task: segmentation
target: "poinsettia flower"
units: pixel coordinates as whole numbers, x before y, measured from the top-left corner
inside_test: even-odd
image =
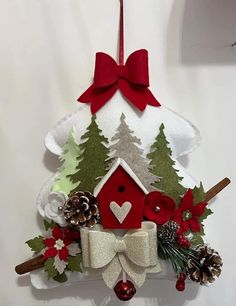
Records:
[[[67,223],[66,222],[64,218],[62,213],[60,212],[59,207],[61,207],[66,203],[68,196],[61,192],[51,192],[48,197],[48,203],[45,205],[44,210],[45,217],[53,221],[61,226],[66,226]]]
[[[69,254],[69,245],[73,243],[72,237],[72,233],[70,231],[61,229],[58,225],[55,225],[55,226],[52,231],[52,237],[44,239],[44,243],[47,248],[46,249],[43,255],[45,259],[47,259],[51,257],[55,257],[58,255],[59,259],[65,261],[67,261]]]
[[[202,202],[195,205],[194,202],[194,198],[193,193],[191,189],[189,189],[185,194],[181,201],[181,202],[175,213],[173,220],[179,224],[180,225],[180,229],[179,233],[188,232],[189,230],[193,232],[199,232],[201,229],[201,223],[199,219],[201,217],[205,210],[207,203]]]
[[[148,194],[145,198],[144,211],[144,217],[150,221],[152,221],[159,225],[161,225],[165,223],[171,219],[174,215],[175,209],[175,203],[173,199],[169,197],[158,191],[153,191]]]

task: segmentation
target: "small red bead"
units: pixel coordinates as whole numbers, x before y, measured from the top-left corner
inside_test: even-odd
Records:
[[[121,280],[121,281],[118,282],[114,288],[114,292],[115,292],[117,297],[121,300],[123,301],[127,301],[129,300],[135,295],[136,291],[136,290],[132,282],[128,280],[125,282]]]

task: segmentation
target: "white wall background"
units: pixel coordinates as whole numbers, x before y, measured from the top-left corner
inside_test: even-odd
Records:
[[[58,165],[53,156],[46,152],[43,145],[44,135],[60,118],[76,108],[76,99],[89,84],[92,76],[95,51],[104,51],[116,56],[117,47],[118,15],[118,0],[0,0],[0,201],[1,205],[0,238],[1,251],[0,306],[22,305],[27,306],[47,305],[114,306],[122,305],[100,281],[77,284],[67,288],[54,289],[50,291],[37,291],[31,287],[28,276],[18,277],[14,271],[14,266],[28,258],[31,254],[23,242],[40,232],[40,219],[37,215],[35,204],[36,195],[45,181]],[[193,176],[203,181],[207,189],[227,175],[233,180],[231,186],[221,194],[213,204],[214,214],[206,223],[207,238],[215,248],[219,250],[224,260],[224,269],[221,277],[211,288],[199,288],[190,284],[184,293],[176,293],[173,283],[166,281],[148,280],[133,299],[126,305],[193,306],[230,306],[235,304],[235,290],[236,280],[235,255],[236,247],[235,194],[234,181],[236,177],[235,161],[236,151],[236,49],[230,46],[236,39],[236,0],[126,0],[126,55],[138,48],[145,48],[149,49],[151,85],[152,90],[163,104],[182,114],[200,128],[203,139],[202,145],[188,158],[181,159]]]

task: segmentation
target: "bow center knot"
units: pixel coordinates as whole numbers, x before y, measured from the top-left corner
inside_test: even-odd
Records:
[[[114,246],[114,250],[116,253],[120,253],[125,252],[127,247],[126,246],[125,242],[124,241],[120,239],[116,239]]]
[[[127,76],[127,70],[125,65],[118,65],[117,68],[118,77],[121,78],[126,78]]]

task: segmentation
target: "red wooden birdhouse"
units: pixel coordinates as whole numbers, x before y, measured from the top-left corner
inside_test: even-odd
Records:
[[[106,175],[102,179],[96,187],[94,193],[98,200],[102,226],[106,229],[129,229],[140,228],[143,217],[144,199],[145,196],[148,192],[133,171],[123,159],[118,158]]]

